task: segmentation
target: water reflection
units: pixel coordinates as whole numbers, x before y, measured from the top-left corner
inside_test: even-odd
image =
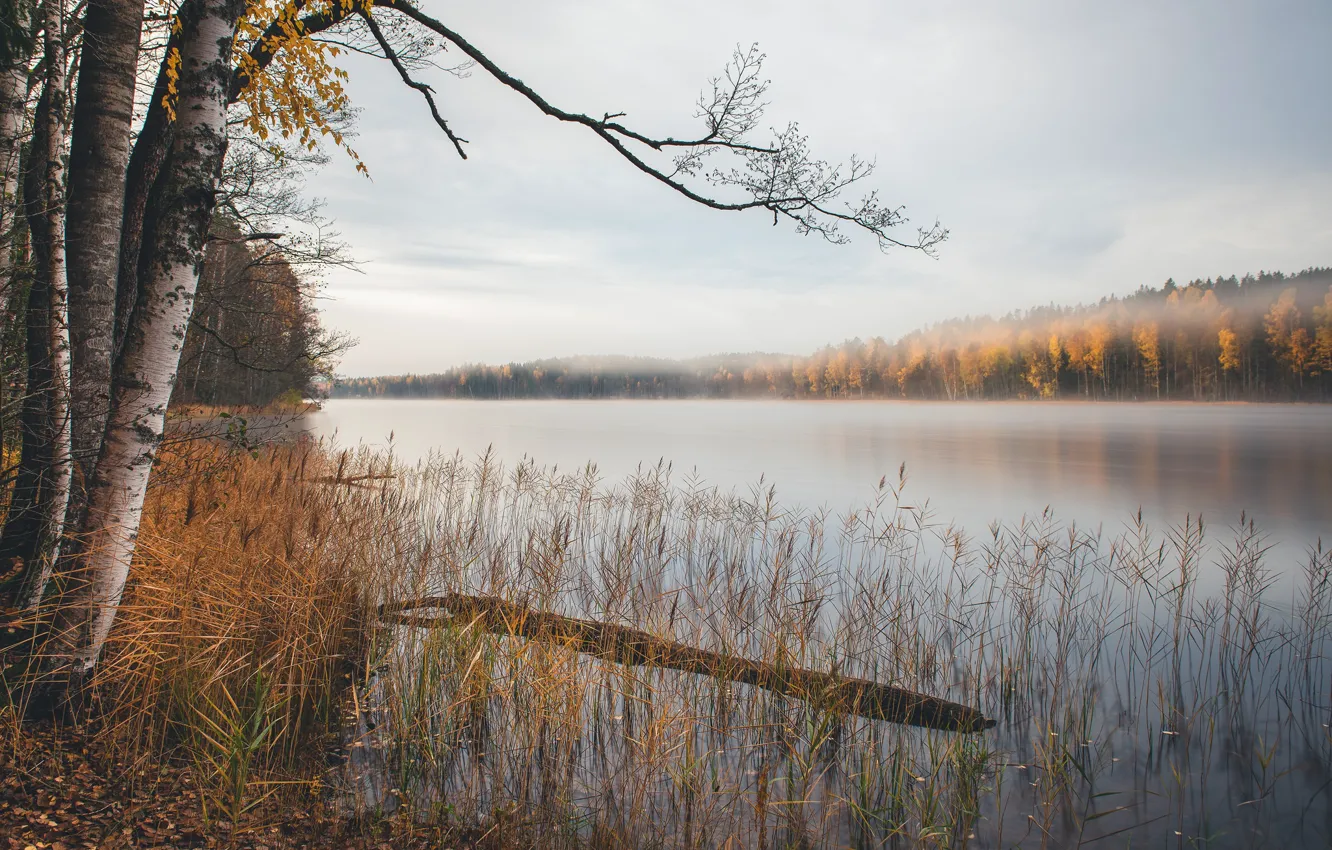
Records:
[[[472,630],[466,614],[441,629],[402,627],[386,642],[361,699],[377,716],[356,731],[349,787],[361,806],[390,808],[404,801],[423,813],[447,805],[452,816],[483,830],[501,810],[523,812],[542,839],[578,846],[608,835],[649,846],[976,847],[1164,846],[1169,847],[1325,847],[1332,822],[1332,555],[1295,574],[1294,605],[1274,604],[1265,546],[1254,534],[1207,538],[1195,522],[1167,536],[1139,530],[1112,538],[1074,532],[1049,518],[995,529],[967,541],[939,538],[890,498],[841,521],[696,489],[658,468],[607,490],[582,476],[445,459],[394,481],[421,497],[411,541],[396,547],[395,599],[451,592],[493,595],[571,616],[626,624],[688,645],[772,664],[874,679],[975,706],[999,725],[980,735],[957,735],[873,721],[845,710],[827,692],[775,693],[692,672],[608,663],[559,643]],[[1047,456],[1055,470],[1070,468],[1062,447]],[[1208,589],[1199,579],[1209,568],[1224,579]]]
[[[525,456],[569,470],[594,461],[607,479],[616,480],[663,457],[711,484],[743,491],[761,478],[776,485],[784,501],[842,512],[869,499],[882,475],[895,481],[900,464],[908,466],[910,499],[928,500],[935,522],[956,522],[975,533],[994,521],[1013,522],[1051,507],[1064,521],[1118,533],[1139,508],[1153,525],[1177,524],[1199,513],[1213,526],[1235,526],[1242,512],[1255,519],[1278,547],[1273,556],[1293,563],[1332,526],[1332,407],[1282,405],[862,403],[683,401],[621,402],[336,400],[310,420],[316,432],[348,443],[386,444],[391,433],[398,455],[413,460],[436,450],[476,456],[492,446],[500,460],[513,461]]]

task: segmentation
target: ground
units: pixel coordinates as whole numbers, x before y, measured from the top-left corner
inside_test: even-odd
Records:
[[[44,724],[17,726],[7,720],[0,734],[0,850],[183,850],[197,848],[226,848],[230,850],[385,850],[493,846],[500,843],[487,836],[405,830],[402,824],[368,824],[334,815],[316,800],[284,802],[259,811],[242,830],[234,831],[225,823],[205,822],[189,765],[168,763],[137,767],[119,763],[88,737],[67,727]]]

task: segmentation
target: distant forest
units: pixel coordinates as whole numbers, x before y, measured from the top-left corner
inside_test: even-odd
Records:
[[[332,390],[335,397],[560,398],[767,398],[1034,399],[1332,401],[1332,268],[1313,268],[1291,276],[1276,272],[1141,288],[1131,295],[1075,307],[1042,307],[1005,316],[950,320],[909,334],[895,341],[852,339],[805,356],[754,353],[716,355],[681,361],[646,358],[580,357],[498,365],[468,365],[439,374],[340,379]]]
[[[336,358],[352,344],[348,338],[321,328],[316,303],[319,283],[308,257],[287,255],[274,248],[242,242],[237,222],[220,217],[212,223],[211,240],[207,243],[190,321],[171,398],[172,404],[239,405],[265,406],[277,402],[299,404],[331,372]]]

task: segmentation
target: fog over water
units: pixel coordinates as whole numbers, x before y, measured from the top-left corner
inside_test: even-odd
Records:
[[[387,445],[391,433],[395,455],[411,461],[435,451],[476,456],[490,448],[506,463],[526,456],[567,470],[595,461],[608,483],[623,478],[641,464],[673,462],[677,482],[691,474],[708,485],[744,492],[764,478],[784,504],[842,513],[873,500],[881,477],[895,484],[902,463],[908,472],[904,503],[927,504],[936,523],[957,522],[976,538],[994,521],[1013,523],[1051,508],[1057,520],[1118,536],[1139,510],[1155,529],[1202,514],[1217,545],[1245,512],[1273,542],[1270,564],[1284,571],[1300,561],[1306,548],[1332,537],[1332,407],[1284,405],[1095,404],[728,401],[570,401],[333,400],[310,420],[315,432],[347,445]]]

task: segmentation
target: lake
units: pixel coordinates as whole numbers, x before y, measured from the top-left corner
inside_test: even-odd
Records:
[[[491,447],[501,461],[527,457],[568,470],[594,462],[609,482],[663,459],[674,464],[677,481],[689,472],[708,484],[744,492],[761,479],[775,486],[782,503],[842,513],[871,501],[882,476],[895,484],[902,463],[907,467],[906,501],[927,504],[936,523],[954,523],[979,536],[993,520],[1012,524],[1050,508],[1061,521],[1118,535],[1141,508],[1145,519],[1156,528],[1202,514],[1215,541],[1245,513],[1269,536],[1272,565],[1300,562],[1307,548],[1332,535],[1332,407],[1301,405],[719,401],[581,401],[331,400],[309,420],[314,433],[348,444],[392,445],[397,457],[414,461],[434,451],[475,456]]]
[[[934,835],[939,846],[1103,846],[1324,847],[1332,828],[1332,557],[1307,557],[1332,522],[1332,408],[1307,406],[658,401],[635,402],[334,400],[305,423],[320,437],[387,448],[404,461],[460,454],[407,481],[424,498],[409,541],[396,543],[404,599],[450,590],[540,602],[542,609],[664,633],[682,645],[886,682],[972,707],[997,724],[982,736],[928,732],[866,715],[830,722],[817,693],[791,699],[690,668],[609,667],[596,657],[547,654],[501,635],[475,647],[462,631],[404,626],[377,665],[365,699],[385,708],[357,734],[368,755],[349,770],[361,806],[387,805],[396,786],[418,808],[445,801],[479,822],[498,805],[559,812],[585,838],[600,818],[617,817],[652,841],[690,846],[694,835],[778,836],[772,846],[906,846],[903,835]],[[472,460],[487,452],[511,470],[525,457],[575,474],[594,461],[605,489],[574,476],[499,475]],[[860,512],[906,464],[908,483],[879,510]],[[483,700],[464,681],[482,657],[494,687]],[[797,511],[782,513],[749,496],[761,480]],[[1268,536],[1235,540],[1240,515],[1251,516]],[[952,522],[966,528],[972,540],[936,533]],[[1185,518],[1201,514],[1211,526],[1206,539]],[[1152,531],[1137,535],[1132,519],[1140,510]]]

